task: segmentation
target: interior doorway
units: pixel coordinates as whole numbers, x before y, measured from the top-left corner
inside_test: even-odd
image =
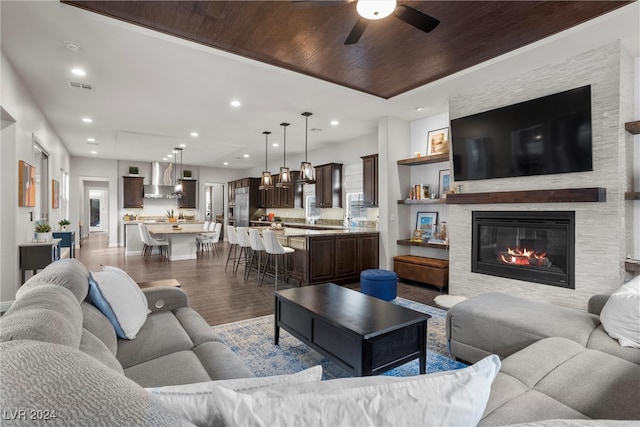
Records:
[[[88,218],[89,232],[108,232],[108,189],[104,188],[88,188],[88,194],[86,210],[88,214]]]
[[[205,183],[205,221],[216,222],[221,222],[224,226],[224,195],[225,183]],[[222,238],[224,233],[220,233]]]

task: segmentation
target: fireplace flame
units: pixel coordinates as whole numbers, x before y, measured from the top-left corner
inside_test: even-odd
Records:
[[[507,247],[507,252],[498,252],[498,259],[507,264],[525,266],[543,266],[547,267],[551,264],[546,256],[546,252],[537,252],[524,248],[522,249],[518,248],[512,249]]]

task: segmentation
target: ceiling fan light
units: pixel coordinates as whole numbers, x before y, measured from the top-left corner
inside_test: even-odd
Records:
[[[381,19],[391,15],[396,8],[396,0],[358,0],[356,8],[359,15],[366,19],[375,20]]]

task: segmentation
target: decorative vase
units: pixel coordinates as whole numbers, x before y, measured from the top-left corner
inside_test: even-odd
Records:
[[[62,225],[61,227],[60,225],[60,230],[63,231],[68,231],[68,225]]]
[[[50,232],[37,232],[36,234],[36,238],[38,242],[42,242],[51,241],[52,239],[52,233]]]
[[[172,223],[176,222],[177,219],[174,217],[170,217],[169,219],[168,217],[168,222]]]

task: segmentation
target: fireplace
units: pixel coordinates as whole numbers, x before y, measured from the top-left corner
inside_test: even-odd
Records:
[[[567,288],[575,289],[574,277],[575,269],[575,212],[544,211],[540,212],[514,211],[473,211],[472,216],[472,272]]]

